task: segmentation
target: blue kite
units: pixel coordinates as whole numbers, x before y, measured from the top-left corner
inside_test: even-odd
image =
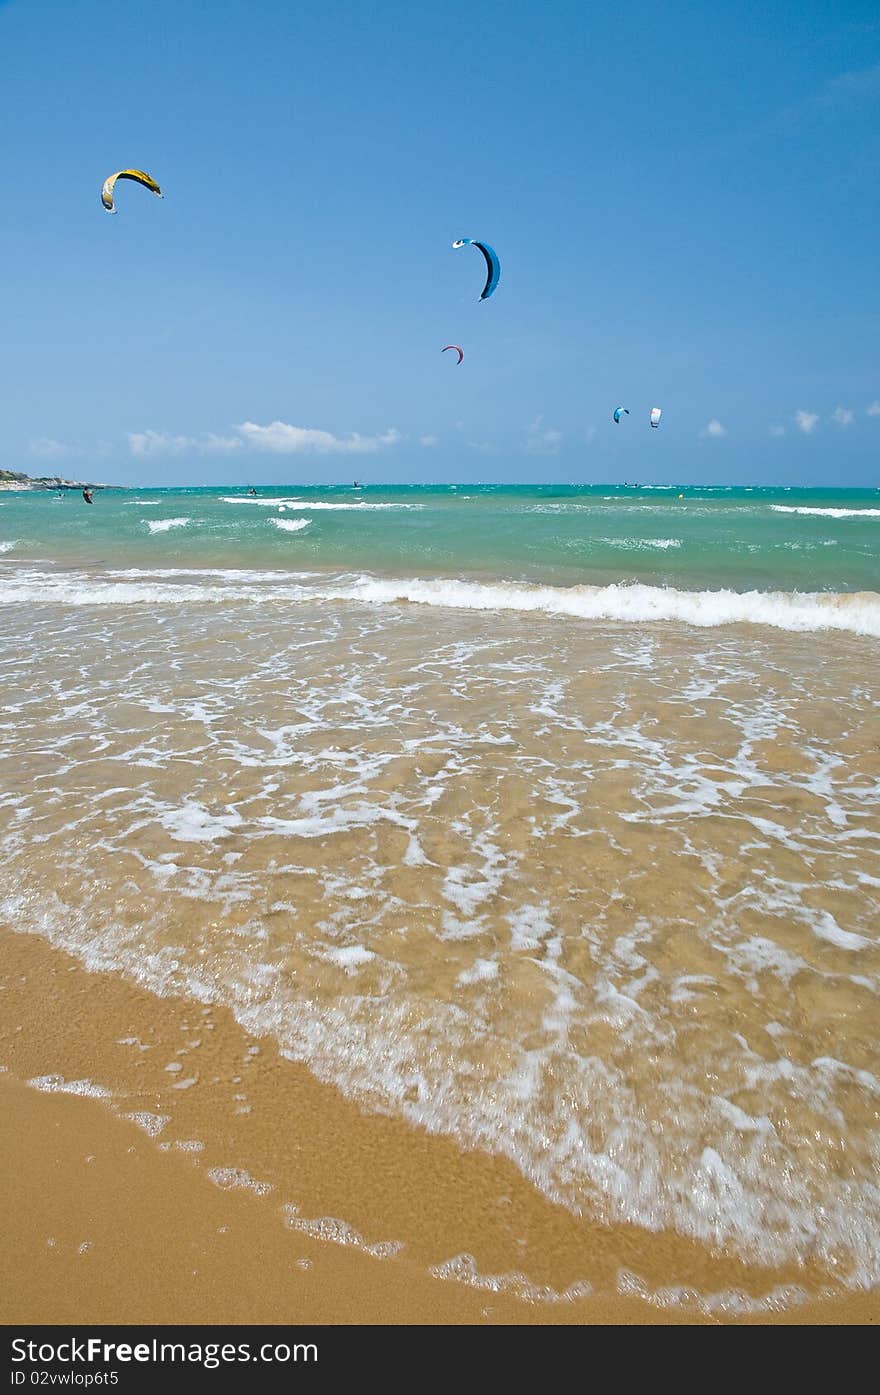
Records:
[[[487,265],[487,279],[480,297],[481,300],[486,300],[495,290],[500,279],[500,262],[497,254],[491,246],[479,240],[470,238],[463,238],[453,242],[452,247],[456,249],[469,245],[477,247],[484,257]]]

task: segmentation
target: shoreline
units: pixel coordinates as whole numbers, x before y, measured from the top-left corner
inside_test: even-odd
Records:
[[[167,489],[95,485],[98,510],[58,510],[53,503],[75,498],[79,486],[63,481],[6,490],[0,515],[6,584],[18,598],[46,601],[39,583],[29,592],[24,581],[36,566],[84,574],[70,579],[73,592],[53,588],[50,599],[86,601],[80,581],[99,604],[110,599],[103,585],[121,570],[139,590],[182,568],[190,573],[241,572],[260,585],[286,573],[305,592],[322,589],[309,578],[337,578],[323,602],[361,598],[377,605],[423,603],[463,610],[518,610],[602,623],[672,621],[708,628],[744,623],[772,628],[880,634],[874,536],[880,517],[879,491],[655,489],[637,490],[601,485],[559,487],[371,486],[357,493],[333,486],[263,486],[253,498],[234,485]]]
[[[452,1140],[424,1135],[397,1119],[370,1114],[274,1051],[271,1040],[250,1038],[223,1009],[153,995],[108,973],[92,972],[36,936],[3,931],[5,1012],[0,1083],[7,1112],[5,1179],[7,1226],[3,1321],[246,1321],[512,1323],[878,1323],[880,1294],[857,1292],[783,1308],[772,1296],[757,1312],[703,1311],[693,1303],[665,1306],[617,1291],[613,1277],[623,1268],[641,1275],[652,1292],[676,1282],[704,1293],[742,1289],[757,1297],[789,1282],[804,1287],[805,1271],[770,1274],[715,1255],[679,1236],[585,1223],[545,1199],[505,1160],[459,1149]],[[478,1274],[507,1276],[494,1290],[431,1275],[429,1268],[464,1252],[475,1253]],[[109,1091],[103,1099],[27,1087],[26,1081],[54,1075]],[[198,1054],[197,1084],[180,1090],[182,1071],[166,1069]],[[385,1259],[368,1252],[397,1244],[405,1248]],[[590,1296],[574,1296],[584,1281],[593,1284]],[[557,1302],[534,1295],[553,1288]]]

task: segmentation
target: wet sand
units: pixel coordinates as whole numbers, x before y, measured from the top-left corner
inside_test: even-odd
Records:
[[[13,1227],[25,1227],[6,1261],[36,1277],[8,1285],[6,1302],[76,1303],[51,1238],[83,1269],[100,1249],[94,1293],[77,1286],[85,1316],[169,1313],[274,1315],[288,1302],[289,1269],[313,1251],[333,1293],[307,1289],[326,1319],[586,1321],[805,1320],[805,1313],[871,1313],[878,1270],[876,1007],[880,970],[876,929],[877,744],[870,647],[863,638],[726,630],[577,624],[435,610],[427,643],[423,608],[229,603],[216,615],[195,580],[154,611],[134,600],[4,610],[0,622],[5,707],[0,728],[0,931],[3,966],[0,1073],[30,1121],[15,1137]],[[234,1222],[259,1278],[251,1293],[220,1245]],[[136,1263],[144,1243],[155,1254],[153,1298]],[[105,1140],[74,1152],[60,1141],[81,1127]],[[100,1155],[108,1159],[100,1187],[90,1180]]]
[[[688,1301],[667,1307],[614,1291],[620,1269],[639,1274],[652,1291],[677,1282],[704,1294],[737,1289],[757,1297],[785,1284],[821,1287],[821,1274],[750,1269],[674,1236],[584,1223],[540,1196],[508,1162],[419,1133],[400,1120],[368,1114],[240,1028],[225,1010],[152,995],[108,974],[86,972],[69,956],[34,937],[3,931],[2,1095],[5,1120],[2,1172],[6,1243],[2,1251],[0,1318],[6,1322],[638,1323],[719,1321],[877,1323],[880,1296],[864,1294],[742,1314],[706,1310]],[[463,1252],[473,1253],[480,1276],[506,1275],[489,1288],[431,1275],[430,1268]],[[198,1039],[200,1089],[176,1089],[179,1074],[165,1069]],[[99,1098],[63,1092],[88,1082],[108,1093]],[[384,1244],[404,1247],[384,1259],[366,1251]],[[594,1288],[589,1296],[560,1297],[586,1281]]]

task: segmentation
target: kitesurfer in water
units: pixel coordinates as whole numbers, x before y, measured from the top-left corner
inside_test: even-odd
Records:
[[[256,492],[255,488],[251,486],[248,490],[248,495],[256,497]]]
[[[90,487],[85,487],[82,491],[82,497],[87,504],[93,504],[93,495]]]

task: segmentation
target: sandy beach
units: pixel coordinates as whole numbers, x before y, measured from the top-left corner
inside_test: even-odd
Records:
[[[709,1260],[692,1246],[620,1228],[572,1227],[570,1217],[543,1203],[510,1166],[417,1134],[392,1120],[371,1118],[260,1046],[214,1009],[202,1063],[213,1085],[209,1100],[187,1110],[163,1077],[162,1061],[202,1017],[183,1001],[151,998],[106,975],[87,975],[67,956],[31,937],[3,933],[4,1073],[0,1080],[4,1112],[3,1205],[7,1219],[0,1285],[2,1322],[211,1323],[696,1323],[712,1322],[877,1323],[880,1301],[874,1294],[737,1313],[708,1312],[697,1302],[664,1304],[625,1294],[564,1297],[584,1263],[607,1274],[628,1264],[658,1290],[670,1282],[765,1292],[768,1281],[803,1283],[803,1273],[765,1274]],[[478,1237],[483,1271],[476,1282],[431,1277],[418,1261],[426,1252]],[[511,1268],[524,1255],[547,1289],[529,1293]],[[407,1248],[383,1259],[367,1252],[387,1236],[407,1234]],[[294,1141],[283,1146],[277,1128],[278,1111],[295,1120]],[[89,1097],[87,1082],[100,1066],[110,1094]],[[132,1068],[129,1034],[149,1045]],[[236,1112],[236,1097],[246,1093],[252,1108],[245,1122]],[[232,1156],[239,1164],[236,1177],[224,1177],[222,1162]],[[313,1214],[328,1205],[349,1221]],[[284,1214],[294,1196],[300,1203],[295,1217]],[[167,1108],[174,1122],[157,1127]]]

